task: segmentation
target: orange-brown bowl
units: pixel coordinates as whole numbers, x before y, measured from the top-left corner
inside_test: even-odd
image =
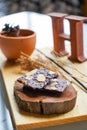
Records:
[[[12,59],[17,59],[21,54],[21,52],[23,52],[29,55],[31,55],[33,52],[35,48],[36,42],[36,33],[34,31],[26,29],[20,29],[20,33],[18,37],[13,37],[7,36],[0,34],[0,47],[3,53],[7,58],[7,59],[11,60]]]

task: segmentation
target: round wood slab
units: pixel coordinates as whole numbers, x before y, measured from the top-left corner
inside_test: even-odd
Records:
[[[33,91],[27,92],[29,93],[24,93],[23,88],[23,84],[22,84],[17,81],[15,83],[14,89],[14,93],[16,100],[17,103],[19,107],[20,108],[25,111],[32,113],[47,114],[56,114],[65,113],[71,110],[72,110],[75,105],[76,101],[77,93],[73,86],[72,85],[71,83],[66,89],[65,89],[63,93],[59,94],[57,95],[59,96],[45,95],[37,94],[33,95],[35,94],[31,92]]]

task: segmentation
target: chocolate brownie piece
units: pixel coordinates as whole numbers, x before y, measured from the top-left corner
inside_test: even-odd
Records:
[[[38,88],[39,89],[43,89],[48,83],[49,85],[50,79],[52,79],[58,77],[58,74],[56,72],[50,71],[49,70],[44,68],[41,68],[39,69],[34,73],[30,75],[29,73],[25,75],[18,79],[18,81],[24,84],[24,86],[30,87],[34,89]]]
[[[49,84],[46,86],[45,87],[46,90],[54,91],[63,92],[67,86],[67,80],[60,78],[54,78],[56,79],[51,79]]]
[[[56,72],[50,71],[49,70],[44,68],[41,68],[39,69],[32,74],[26,74],[18,79],[18,81],[22,83],[24,87],[24,91],[26,87],[27,88],[32,88],[32,92],[33,90],[35,94],[35,91],[41,92],[41,94],[43,90],[43,94],[46,93],[59,92],[63,92],[67,86],[67,80],[63,79],[64,78],[59,78],[58,74]],[[31,89],[26,89],[29,90]],[[40,91],[37,90],[39,89]]]

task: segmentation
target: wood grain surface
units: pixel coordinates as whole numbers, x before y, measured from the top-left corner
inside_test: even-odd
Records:
[[[35,114],[30,114],[26,112],[22,111],[19,109],[15,100],[14,93],[13,88],[14,90],[14,83],[17,78],[21,76],[21,75],[25,72],[21,71],[20,66],[15,64],[14,62],[10,62],[6,61],[6,60],[3,55],[0,54],[0,64],[1,68],[0,72],[0,76],[3,87],[3,92],[4,90],[5,95],[8,105],[11,115],[14,126],[18,130],[22,130],[33,129],[48,126],[52,126],[60,124],[64,124],[72,122],[80,121],[85,120],[87,120],[87,94],[75,80],[68,74],[59,67],[57,66],[58,67],[58,71],[63,75],[69,80],[71,81],[73,86],[77,91],[77,99],[75,107],[69,112],[64,114],[45,115]],[[42,50],[46,55],[52,58],[57,62],[63,67],[69,71],[75,76],[85,80],[85,82],[87,78],[86,76],[82,74],[82,75],[75,70],[77,69],[81,71],[82,73],[86,74],[87,72],[87,62],[85,62],[81,64],[75,63],[70,62],[66,57],[62,58],[53,56],[50,52],[53,50],[47,48],[47,49]],[[38,53],[41,55],[39,52],[35,51],[34,54]],[[72,69],[72,66],[75,67],[77,68],[75,69]],[[79,76],[81,75],[82,77]],[[86,84],[87,86],[87,83],[85,83]]]

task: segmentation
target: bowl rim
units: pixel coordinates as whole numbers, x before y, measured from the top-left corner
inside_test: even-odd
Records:
[[[1,34],[1,31],[0,33],[0,37],[6,39],[21,39],[19,38],[23,39],[30,38],[36,36],[36,32],[32,30],[28,29],[20,29],[20,31],[28,31],[33,33],[31,35],[23,36],[14,37],[12,36],[6,36]]]

